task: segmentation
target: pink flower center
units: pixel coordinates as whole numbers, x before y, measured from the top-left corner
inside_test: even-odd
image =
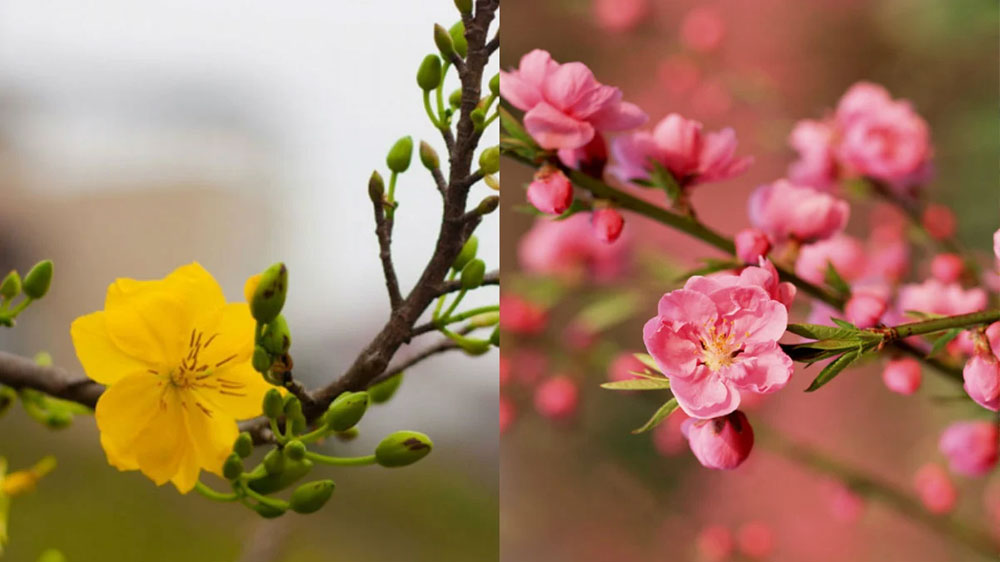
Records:
[[[724,319],[718,327],[714,325],[708,325],[701,337],[702,355],[702,363],[708,367],[711,371],[715,372],[734,363],[737,356],[743,351],[741,343],[736,341],[735,336],[731,333],[732,322],[727,323]]]

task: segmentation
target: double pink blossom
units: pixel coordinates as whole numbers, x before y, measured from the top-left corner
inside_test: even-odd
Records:
[[[823,284],[830,264],[843,279],[849,282],[859,279],[865,272],[867,262],[864,247],[857,239],[845,234],[837,234],[825,240],[803,246],[800,251],[795,264],[795,271],[798,276],[814,284]]]
[[[964,389],[972,399],[985,408],[994,411],[1000,411],[1000,321],[990,325],[986,330],[985,339],[977,342],[975,353],[967,362],[963,370]]]
[[[717,132],[703,133],[702,123],[671,113],[659,122],[652,132],[639,131],[619,136],[612,141],[611,151],[615,164],[609,171],[622,181],[641,180],[649,179],[653,167],[651,162],[659,163],[671,173],[681,186],[690,186],[696,184],[729,179],[745,172],[752,162],[752,157],[736,158],[735,154],[737,143],[735,133],[730,127]]]
[[[744,414],[739,411],[734,411],[726,415],[706,420],[692,419],[686,420],[682,426],[682,431],[686,436],[692,451],[700,463],[707,468],[726,470],[735,469],[743,463],[751,452],[754,442],[753,430]]]
[[[552,275],[571,280],[587,277],[602,281],[613,279],[625,271],[629,263],[630,249],[627,233],[622,234],[616,243],[609,244],[600,240],[595,236],[590,218],[587,213],[578,213],[562,220],[536,220],[531,230],[522,237],[519,243],[518,254],[521,266],[528,272],[546,275]]]
[[[799,153],[799,159],[791,164],[788,169],[788,178],[793,182],[800,185],[805,185],[820,189],[826,190],[832,187],[837,179],[838,171],[833,144],[834,136],[836,132],[834,126],[828,121],[802,120],[795,125],[789,137],[789,144]]]
[[[560,64],[553,60],[548,52],[536,49],[522,56],[518,69],[509,72],[501,71],[501,95],[513,105],[526,112],[524,118],[525,129],[543,149],[575,149],[588,144],[599,131],[622,131],[641,126],[648,118],[635,104],[623,102],[621,90],[599,83],[587,66],[579,62]]]
[[[740,389],[756,393],[770,393],[783,388],[792,374],[792,361],[777,344],[787,325],[786,306],[775,300],[760,286],[729,277],[713,278],[696,276],[689,279],[683,288],[663,295],[658,306],[658,314],[646,323],[643,330],[644,343],[659,367],[670,378],[672,390],[680,406],[691,417],[707,419],[726,415],[736,410],[740,403]]]
[[[987,305],[987,295],[984,290],[977,288],[965,290],[957,283],[943,283],[936,279],[928,279],[922,283],[904,285],[900,290],[897,301],[899,310],[903,312],[913,310],[928,313],[948,316],[964,314],[984,310]]]
[[[957,422],[951,425],[943,432],[939,441],[939,450],[949,459],[949,467],[953,472],[968,476],[981,476],[989,473],[998,462],[998,445],[1000,445],[1000,433],[995,422],[988,421],[971,421],[967,422]]]
[[[745,263],[752,264],[756,264],[759,260],[767,255],[771,248],[771,244],[765,233],[758,229],[752,228],[748,228],[740,231],[735,235],[734,240],[736,255],[738,259]]]
[[[751,194],[748,204],[749,217],[752,224],[763,231],[776,243],[790,238],[802,242],[812,242],[825,239],[843,230],[849,218],[850,208],[847,202],[809,187],[796,185],[786,180],[780,180],[761,186]]]

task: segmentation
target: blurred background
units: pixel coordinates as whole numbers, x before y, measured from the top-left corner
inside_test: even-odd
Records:
[[[745,409],[758,432],[758,445],[747,462],[734,472],[705,470],[696,462],[672,421],[650,434],[630,435],[659,406],[655,398],[599,390],[617,354],[642,351],[641,326],[655,311],[657,298],[676,285],[667,280],[695,264],[694,258],[719,255],[702,244],[628,214],[620,249],[560,257],[597,275],[578,274],[558,281],[526,271],[524,236],[535,222],[531,214],[517,212],[533,170],[505,158],[501,255],[504,265],[504,292],[546,309],[545,314],[517,309],[527,336],[505,333],[501,363],[501,534],[504,561],[748,560],[747,554],[719,555],[727,542],[761,546],[759,559],[779,561],[977,561],[976,554],[873,502],[868,503],[760,445],[768,426],[912,492],[914,471],[927,461],[943,462],[936,448],[941,429],[951,421],[981,416],[983,410],[946,399],[961,390],[926,371],[921,394],[908,398],[889,392],[881,382],[879,362],[849,371],[818,393],[802,393],[814,374],[797,371],[787,389]],[[698,187],[692,198],[700,219],[728,236],[747,226],[746,199],[755,186],[783,177],[794,155],[786,140],[796,120],[823,118],[852,83],[865,79],[885,85],[894,97],[909,99],[931,127],[937,178],[927,188],[927,199],[949,205],[958,217],[958,239],[986,259],[1000,216],[997,164],[1000,21],[997,2],[986,0],[819,0],[813,1],[507,0],[501,64],[505,69],[515,67],[523,54],[535,48],[547,49],[558,62],[585,61],[600,82],[618,87],[650,115],[650,127],[671,111],[703,122],[707,131],[733,126],[740,144],[736,155],[754,155],[756,163],[738,179]],[[999,478],[955,478],[960,493],[956,515],[1000,534]],[[572,402],[564,388],[540,390],[558,374],[567,377],[580,391],[573,413],[554,421],[538,412]],[[855,208],[849,232],[863,236],[874,216]],[[595,315],[618,318],[597,335],[578,328]],[[927,262],[918,262],[911,278],[926,278]],[[809,307],[799,307],[792,318],[804,322]]]
[[[197,260],[216,276],[231,301],[240,299],[245,278],[280,259],[290,267],[291,288],[285,312],[293,332],[296,375],[312,388],[340,374],[389,317],[366,181],[396,139],[407,134],[428,140],[444,155],[444,145],[424,114],[414,76],[423,55],[433,51],[432,24],[450,25],[459,18],[451,1],[297,2],[293,6],[261,1],[177,2],[36,2],[13,0],[0,3],[0,270],[27,270],[37,259],[52,258],[56,265],[52,292],[19,319],[17,329],[0,331],[0,349],[27,355],[49,350],[58,364],[79,371],[68,330],[73,318],[102,308],[106,287],[115,277],[160,278],[181,264]],[[497,557],[498,485],[496,354],[478,358],[443,354],[411,370],[394,400],[368,412],[358,440],[334,447],[344,455],[365,454],[390,430],[413,429],[431,434],[437,447],[428,459],[406,470],[354,469],[328,471],[339,484],[334,498],[321,513],[306,517],[292,515],[266,524],[250,511],[177,494],[171,486],[158,488],[138,473],[120,473],[107,465],[92,418],[82,416],[67,431],[49,432],[16,410],[1,421],[0,452],[17,469],[53,452],[60,464],[35,493],[14,500],[7,560],[33,561],[44,548],[57,547],[72,561],[230,561],[271,549],[275,561],[491,560]],[[441,202],[428,174],[416,163],[398,185],[394,254],[404,291],[417,279],[435,243]],[[480,255],[491,269],[498,266],[498,223],[494,214],[479,227]],[[467,299],[470,305],[496,304],[495,287]],[[471,200],[487,195],[487,188],[477,187]]]

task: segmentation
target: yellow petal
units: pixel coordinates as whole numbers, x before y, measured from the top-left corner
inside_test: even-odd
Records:
[[[193,447],[193,457],[197,466],[213,473],[221,475],[223,462],[232,451],[233,444],[238,435],[238,428],[234,419],[216,408],[209,402],[192,393],[192,401],[196,407],[185,409],[185,416],[187,427]]]
[[[172,363],[185,356],[189,345],[192,329],[199,324],[212,323],[225,305],[224,295],[214,278],[196,262],[179,268],[162,280],[154,281],[138,281],[130,279],[118,279],[109,287],[105,305],[106,323],[110,337],[116,346],[132,357],[140,357],[151,363],[163,364]]]
[[[101,434],[101,442],[110,464],[121,470],[131,470],[138,469],[139,465],[135,455],[134,444],[139,436],[161,411],[161,399],[165,394],[165,382],[157,376],[147,373],[137,373],[122,378],[106,390],[101,396],[96,406],[95,413],[96,422]]]
[[[103,312],[97,312],[77,318],[71,325],[71,337],[78,357],[88,377],[102,384],[109,385],[130,374],[144,371],[154,366],[126,354],[116,346],[109,336]]]
[[[216,408],[229,417],[239,420],[247,419],[261,415],[263,395],[270,389],[274,387],[263,380],[261,374],[255,371],[247,360],[243,362],[221,370],[214,376],[209,379],[209,383],[205,386],[198,388],[198,393],[212,404]]]
[[[131,447],[140,470],[157,484],[161,485],[170,480],[176,475],[184,458],[190,440],[185,425],[182,401],[178,390],[174,387],[169,387],[164,393],[153,417],[135,439]]]
[[[230,303],[221,308],[221,312],[211,318],[206,318],[196,328],[200,335],[198,355],[198,365],[208,365],[208,372],[215,372],[249,360],[253,353],[256,324],[249,311],[249,306],[245,303]]]

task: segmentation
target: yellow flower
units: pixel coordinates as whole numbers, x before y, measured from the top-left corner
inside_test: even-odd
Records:
[[[270,387],[251,366],[255,325],[245,302],[227,304],[216,280],[196,262],[179,268],[162,280],[144,281],[117,279],[108,289],[104,310],[75,319],[70,330],[78,358],[89,378],[108,386],[96,405],[95,416],[109,463],[121,470],[139,470],[159,485],[171,481],[182,494],[192,489],[202,469],[218,474],[239,432],[235,421],[260,415],[262,396]]]

